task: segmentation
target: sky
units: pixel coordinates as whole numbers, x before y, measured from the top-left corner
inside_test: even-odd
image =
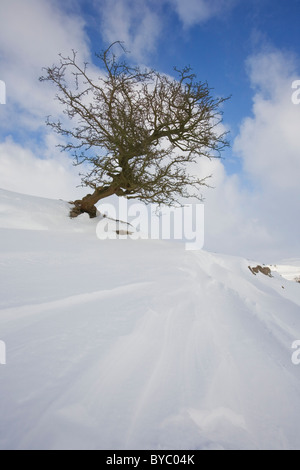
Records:
[[[212,251],[234,254],[268,262],[278,262],[281,258],[300,257],[300,201],[299,192],[300,170],[300,95],[296,81],[300,79],[300,35],[299,30],[300,0],[152,0],[8,0],[0,1],[0,188],[43,197],[71,200],[85,195],[87,191],[80,187],[79,169],[73,166],[70,155],[60,152],[56,145],[61,141],[45,124],[46,115],[61,116],[62,110],[54,98],[56,90],[48,83],[40,83],[38,79],[43,73],[42,68],[58,62],[58,53],[69,54],[72,49],[77,50],[79,59],[90,63],[94,71],[99,67],[94,55],[116,40],[124,41],[133,63],[154,68],[172,76],[174,66],[181,67],[189,64],[200,81],[207,81],[214,96],[232,97],[223,106],[223,124],[229,132],[230,148],[226,149],[221,160],[200,160],[196,171],[202,176],[212,174],[211,188],[204,191],[205,203],[205,248]]]

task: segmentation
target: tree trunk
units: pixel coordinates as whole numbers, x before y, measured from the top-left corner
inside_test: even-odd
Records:
[[[95,190],[93,194],[89,194],[81,200],[77,200],[71,203],[74,207],[70,211],[70,217],[75,218],[81,214],[85,213],[89,213],[90,218],[95,218],[97,215],[97,209],[95,205],[98,201],[102,199],[112,195],[116,192],[117,188],[114,186],[108,186],[103,188]]]

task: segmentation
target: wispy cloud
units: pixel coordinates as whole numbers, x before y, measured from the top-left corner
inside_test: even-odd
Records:
[[[197,24],[202,23],[214,17],[219,16],[230,10],[236,4],[238,0],[184,0],[186,1],[178,0],[167,0],[175,9],[185,27],[189,27]]]
[[[153,0],[105,0],[99,4],[96,2],[101,19],[101,33],[104,39],[109,43],[119,40],[124,42],[126,46],[135,57],[137,59],[143,61],[145,56],[154,50],[161,32],[162,24],[159,13],[160,7],[160,2]]]
[[[169,16],[163,13],[163,8],[168,8],[176,13],[184,28],[188,28],[196,24],[200,24],[214,17],[217,17],[231,10],[239,0],[127,0],[104,0],[100,3],[94,0],[94,5],[98,10],[101,20],[101,27],[100,31],[104,40],[111,43],[117,40],[124,41],[126,45],[137,60],[143,61],[147,55],[155,50],[164,28]]]

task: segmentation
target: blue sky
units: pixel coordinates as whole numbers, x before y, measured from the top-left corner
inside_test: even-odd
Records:
[[[213,173],[213,185],[215,189],[205,193],[207,236],[207,249],[254,256],[264,252],[281,257],[300,256],[298,215],[300,207],[298,188],[300,173],[300,105],[292,104],[292,82],[300,78],[300,35],[299,30],[300,0],[64,0],[0,0],[0,79],[7,83],[6,105],[0,105],[0,187],[39,196],[70,199],[84,193],[76,187],[79,183],[78,169],[73,168],[69,157],[58,152],[56,145],[59,141],[44,124],[47,114],[58,115],[62,112],[53,98],[56,92],[50,85],[37,82],[43,67],[55,63],[59,52],[69,53],[72,48],[78,51],[82,60],[94,61],[94,53],[106,47],[115,40],[123,40],[131,53],[129,59],[136,63],[153,67],[164,73],[172,74],[173,66],[190,65],[200,81],[207,81],[216,96],[232,96],[224,106],[224,124],[230,133],[231,148],[224,153],[224,161],[200,162],[198,170],[200,175]]]

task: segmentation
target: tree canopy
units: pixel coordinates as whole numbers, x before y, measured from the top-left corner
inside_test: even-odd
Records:
[[[188,173],[187,168],[188,164],[197,162],[200,157],[214,158],[220,156],[220,152],[227,146],[226,133],[220,131],[219,125],[222,120],[222,103],[229,98],[214,98],[206,82],[198,82],[190,67],[186,67],[182,69],[174,68],[175,78],[151,69],[142,69],[118,58],[113,49],[119,45],[125,53],[121,42],[111,44],[104,52],[95,55],[100,62],[100,72],[95,73],[95,66],[90,71],[87,63],[79,64],[75,50],[69,57],[60,56],[59,64],[45,69],[46,73],[40,80],[53,82],[58,90],[56,97],[63,107],[64,113],[69,119],[67,124],[62,120],[53,120],[50,116],[46,122],[56,132],[65,137],[67,143],[60,145],[62,150],[71,151],[76,165],[83,165],[86,171],[82,176],[82,185],[92,188],[93,192],[81,200],[75,201],[71,216],[86,212],[93,218],[96,214],[96,203],[100,200],[114,194],[132,199],[136,198],[147,203],[174,205],[182,198],[195,197],[201,200],[200,187],[207,184],[207,176],[199,178]]]

